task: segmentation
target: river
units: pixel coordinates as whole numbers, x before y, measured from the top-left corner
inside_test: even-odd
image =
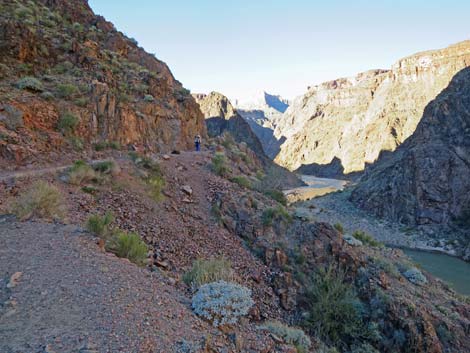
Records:
[[[447,255],[416,250],[404,249],[403,251],[415,262],[419,264],[422,268],[437,277],[444,280],[448,283],[458,292],[466,295],[470,295],[470,263],[461,260]]]
[[[415,263],[419,264],[422,268],[436,277],[445,281],[458,292],[466,295],[470,295],[470,263],[461,260],[444,254],[435,253],[417,250],[404,249],[404,251]],[[303,201],[313,199],[342,189],[346,186],[347,182],[343,180],[334,179],[320,178],[308,175],[300,175],[301,179],[308,185],[306,186],[284,191],[289,202]],[[318,213],[314,216],[319,220],[333,222],[329,217],[322,218]],[[384,228],[376,229],[375,222],[367,222],[376,230],[382,233],[384,232]],[[365,221],[364,217],[358,214],[357,217],[353,215],[354,221],[361,220]],[[341,219],[339,214],[332,218],[341,220],[344,225],[348,225],[345,219]],[[336,198],[334,205],[329,204],[333,208],[338,207],[337,203],[341,200]],[[320,207],[331,208],[325,205],[315,207],[317,211]],[[340,212],[342,217],[348,214],[346,212]],[[357,229],[363,229],[364,225],[359,227],[355,224]],[[306,212],[311,212],[308,208],[306,208]],[[373,234],[378,232],[370,231]],[[322,201],[322,198],[316,200]],[[403,237],[401,233],[398,236]],[[321,214],[329,214],[324,212]],[[312,200],[311,202],[317,202]]]
[[[321,178],[309,175],[298,175],[301,179],[307,186],[300,187],[288,190],[284,192],[289,202],[305,201],[317,197],[322,196],[335,191],[341,190],[347,185],[347,181],[342,180],[325,178]]]

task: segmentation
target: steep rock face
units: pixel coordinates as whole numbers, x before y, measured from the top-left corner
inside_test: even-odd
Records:
[[[229,132],[237,142],[244,142],[259,156],[265,157],[262,145],[257,137],[253,132],[248,124],[234,108],[228,98],[221,94],[216,92],[211,92],[209,95],[199,94],[194,95],[205,117],[208,134],[209,136],[213,137],[221,135],[225,131]]]
[[[253,131],[259,139],[267,156],[272,159],[279,153],[280,147],[285,140],[284,138],[278,139],[274,136],[274,130],[275,128],[274,121],[279,120],[282,115],[287,109],[289,106],[289,102],[279,96],[270,94],[263,91],[258,98],[254,98],[253,101],[245,102],[237,102],[237,110],[242,117],[247,121]]]
[[[426,108],[422,119],[413,135],[393,153],[385,153],[366,173],[351,196],[351,200],[363,208],[378,216],[409,224],[447,224],[450,220],[461,218],[462,214],[470,205],[470,122],[470,68],[465,68],[457,74],[446,89],[439,94]]]
[[[0,95],[4,110],[14,107],[24,118],[21,124],[12,129],[10,124],[1,124],[0,154],[4,157],[13,158],[19,163],[24,163],[36,156],[69,148],[71,139],[80,140],[85,146],[98,141],[114,141],[124,145],[132,145],[155,151],[169,151],[173,149],[183,149],[191,146],[193,137],[197,133],[205,135],[204,118],[193,98],[172,75],[167,65],[139,47],[136,42],[117,31],[111,23],[93,13],[86,1],[63,2],[50,0],[22,1],[5,0],[0,6]],[[58,128],[59,119],[66,114],[73,115],[78,123],[66,134]],[[40,87],[20,89],[18,82],[24,77],[33,78],[39,83]]]
[[[236,109],[235,110],[228,98],[221,94],[216,92],[212,92],[209,94],[193,94],[201,109],[206,119],[206,123],[209,136],[214,137],[219,136],[227,132],[239,143],[245,143],[257,156],[266,174],[270,175],[272,179],[277,179],[276,185],[271,186],[276,189],[290,188],[305,185],[295,174],[273,163],[266,155],[258,138],[251,129],[249,124],[242,118]]]
[[[424,108],[439,92],[447,86],[453,76],[460,70],[470,65],[470,41],[466,41],[441,50],[430,51],[416,54],[398,61],[389,71],[381,70],[368,71],[353,78],[339,79],[310,88],[306,95],[297,99],[276,124],[275,137],[285,137],[286,139],[275,161],[293,171],[303,165],[316,164],[328,164],[336,157],[341,160],[345,173],[364,170],[365,163],[374,163],[382,150],[393,151],[413,133],[422,116]]]

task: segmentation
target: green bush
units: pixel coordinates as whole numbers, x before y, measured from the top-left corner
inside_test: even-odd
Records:
[[[193,262],[191,270],[186,273],[183,277],[183,281],[188,285],[197,288],[204,284],[218,281],[223,280],[227,282],[234,282],[234,273],[231,267],[231,262],[223,258],[218,259],[213,259],[207,260],[199,259]]]
[[[79,124],[79,120],[74,114],[70,113],[65,113],[60,116],[60,117],[57,123],[57,129],[65,135],[69,135],[73,134],[76,128]]]
[[[107,142],[103,141],[101,141],[99,142],[94,144],[93,146],[95,150],[96,151],[100,151],[105,150],[108,146]]]
[[[164,178],[163,175],[156,173],[153,174],[146,179],[146,182],[150,189],[150,193],[153,199],[158,202],[161,201],[164,197],[162,193],[166,183]]]
[[[355,231],[352,235],[353,235],[353,237],[359,240],[364,244],[371,245],[369,246],[376,247],[383,247],[383,244],[380,242],[376,240],[370,235],[366,233],[363,231]]]
[[[65,216],[65,204],[59,189],[53,185],[44,181],[37,181],[28,189],[20,194],[12,209],[12,213],[22,220],[28,219],[32,217],[51,219],[63,219]]]
[[[331,266],[325,270],[320,270],[312,276],[311,283],[307,288],[304,295],[304,300],[306,304],[307,316],[302,325],[309,329],[315,336],[328,343],[338,346],[345,342],[349,342],[360,336],[363,332],[361,309],[361,303],[351,285],[345,283],[345,276],[343,271],[336,270]]]
[[[16,84],[19,89],[23,89],[38,92],[42,92],[43,90],[43,86],[42,84],[37,78],[33,77],[24,77],[19,80]]]
[[[106,239],[110,239],[112,234],[111,224],[114,220],[114,215],[110,212],[106,212],[104,216],[97,215],[93,215],[88,218],[86,225],[87,230],[101,238]]]
[[[285,208],[281,206],[279,206],[275,208],[269,208],[265,210],[264,211],[262,215],[262,222],[264,226],[271,226],[275,220],[278,220],[284,223],[289,223],[293,220],[291,216]]]
[[[213,172],[220,176],[226,176],[228,173],[228,168],[226,165],[226,158],[224,154],[222,153],[216,153],[214,157],[212,159],[212,165],[211,165]]]
[[[140,266],[145,265],[147,257],[148,250],[147,246],[143,241],[140,236],[136,233],[129,233],[119,230],[114,232],[113,237],[113,243],[111,249],[115,252],[118,257],[125,258],[129,259],[132,262]]]
[[[71,97],[79,92],[78,88],[74,85],[70,84],[59,84],[56,89],[56,95],[57,97],[67,99]]]
[[[113,161],[102,161],[104,162],[99,162],[94,164],[93,166],[93,170],[94,170],[97,172],[104,174],[111,174],[114,169],[115,169],[115,165]]]
[[[265,195],[269,197],[278,202],[284,206],[287,206],[287,199],[283,192],[279,190],[272,189],[264,192]]]
[[[236,176],[229,179],[233,182],[241,186],[242,187],[250,189],[252,187],[251,183],[246,177],[242,176]]]
[[[311,344],[310,338],[300,329],[290,327],[280,322],[276,321],[272,321],[267,323],[260,327],[260,328],[268,331],[280,338],[286,343],[290,345],[294,345],[297,349],[297,353],[307,353]]]
[[[152,103],[150,102],[154,102],[154,100],[155,100],[153,96],[149,94],[146,94],[144,97],[144,101],[147,102]]]
[[[75,162],[74,162],[73,166],[69,169],[68,174],[68,182],[73,185],[81,185],[88,182],[96,181],[98,176],[93,169],[87,164],[80,160]]]
[[[88,101],[88,99],[84,97],[79,97],[81,98],[78,98],[74,100],[74,104],[81,107],[85,107],[87,105]]]
[[[80,138],[76,136],[70,136],[68,139],[68,141],[71,147],[76,151],[83,151],[84,147],[84,144],[83,139]]]
[[[336,223],[335,222],[334,227],[339,233],[343,234],[344,232],[344,228],[342,224],[340,223]]]
[[[41,98],[47,101],[50,101],[54,99],[54,95],[50,92],[48,91],[46,91],[40,94]]]

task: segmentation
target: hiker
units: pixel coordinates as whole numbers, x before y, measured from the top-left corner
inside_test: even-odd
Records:
[[[200,151],[201,137],[200,135],[196,135],[195,138],[194,142],[195,144],[196,151]]]

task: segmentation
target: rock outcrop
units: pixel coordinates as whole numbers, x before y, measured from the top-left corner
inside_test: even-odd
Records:
[[[423,116],[414,134],[393,153],[384,153],[376,164],[366,170],[365,174],[351,196],[351,200],[361,207],[378,216],[387,218],[395,221],[413,225],[440,224],[447,224],[452,220],[462,219],[464,213],[470,206],[470,68],[465,68],[455,75],[448,87],[441,92],[426,108]]]
[[[249,102],[237,102],[236,107],[239,113],[248,123],[260,141],[267,156],[272,159],[279,153],[280,147],[285,140],[284,138],[277,139],[274,135],[274,131],[275,127],[274,122],[278,120],[287,109],[289,106],[289,102],[279,96],[262,92],[259,97]]]
[[[198,106],[187,90],[172,75],[167,65],[142,49],[135,40],[126,37],[101,16],[96,16],[84,0],[70,2],[38,0],[32,1],[19,1],[5,0],[0,5],[0,98],[2,111],[16,109],[23,118],[17,127],[0,120],[0,155],[24,164],[36,156],[71,149],[76,145],[83,148],[97,142],[111,141],[124,145],[140,146],[144,149],[156,151],[168,151],[190,147],[195,133],[205,135],[204,118]],[[60,122],[65,115],[68,125],[65,132]]]
[[[444,49],[419,53],[400,60],[389,70],[375,70],[362,73],[352,78],[343,78],[312,87],[304,96],[297,99],[288,109],[279,121],[275,121],[276,129],[274,134],[277,139],[286,138],[275,161],[291,170],[297,169],[303,165],[316,164],[322,165],[331,163],[335,157],[340,159],[345,173],[349,173],[363,170],[366,163],[371,163],[376,161],[381,151],[393,151],[414,132],[422,116],[425,106],[443,90],[458,71],[470,65],[470,41],[465,41]]]

